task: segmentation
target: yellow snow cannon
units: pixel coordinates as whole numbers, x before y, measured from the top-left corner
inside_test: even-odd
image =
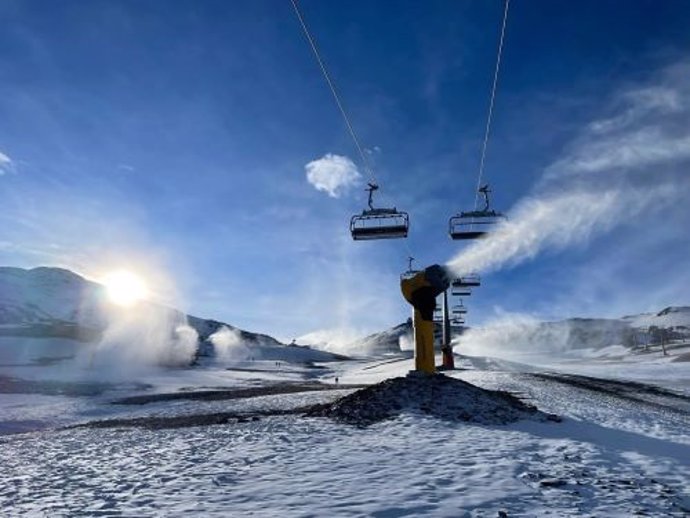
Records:
[[[435,372],[434,343],[434,325],[433,314],[436,303],[436,297],[450,287],[450,281],[445,269],[439,265],[433,265],[413,275],[401,277],[401,290],[404,297],[413,307],[413,320],[415,347],[415,371],[431,374]]]

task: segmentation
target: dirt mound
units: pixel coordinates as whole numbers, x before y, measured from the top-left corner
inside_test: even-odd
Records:
[[[404,412],[417,412],[442,419],[488,425],[505,424],[524,419],[560,421],[557,416],[541,412],[535,407],[527,404],[507,392],[486,390],[457,379],[440,374],[431,375],[411,373],[406,377],[392,378],[352,393],[332,403],[313,408],[306,414],[310,416],[329,417],[338,421],[361,426],[367,426],[383,420],[393,418]]]

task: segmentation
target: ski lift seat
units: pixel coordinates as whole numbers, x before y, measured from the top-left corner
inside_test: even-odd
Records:
[[[470,240],[482,238],[494,231],[496,227],[506,219],[503,215],[492,210],[490,211],[480,211],[462,212],[458,215],[451,217],[449,221],[449,234],[452,240]]]
[[[489,194],[491,191],[488,184],[479,188],[478,191],[484,198],[484,207],[480,210],[461,212],[449,219],[449,236],[454,240],[470,240],[482,238],[494,231],[497,226],[507,219],[504,215],[490,208]]]
[[[412,264],[414,260],[412,256],[408,257],[408,269],[400,275],[401,281],[407,279],[409,279],[413,277],[420,272],[419,271],[412,268]]]
[[[453,286],[461,288],[476,287],[481,286],[481,280],[479,274],[469,274],[464,276],[459,279],[457,279],[453,282]]]
[[[350,225],[351,236],[355,240],[362,240],[385,239],[403,238],[407,237],[409,229],[409,215],[405,212],[398,211],[394,208],[377,208],[369,210],[363,210],[361,215],[356,215],[351,218]]]
[[[470,240],[482,238],[486,236],[489,233],[485,231],[471,231],[457,230],[457,228],[450,232],[451,239],[456,240]]]
[[[451,289],[451,294],[454,296],[470,296],[471,294],[471,289],[470,287],[460,286],[456,286],[454,281],[452,288]]]

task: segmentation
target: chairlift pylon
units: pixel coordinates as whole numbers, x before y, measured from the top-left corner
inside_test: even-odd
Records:
[[[376,183],[368,183],[367,190],[369,194],[368,201],[368,205],[369,209],[364,209],[361,214],[352,216],[350,223],[350,229],[353,240],[369,240],[382,239],[407,238],[409,227],[409,217],[407,213],[402,211],[398,211],[395,207],[391,208],[374,208],[373,203],[373,193],[380,188]]]
[[[477,190],[484,198],[484,209],[462,212],[449,219],[449,236],[454,240],[470,240],[484,237],[493,230],[501,223],[507,219],[505,215],[490,208],[490,202],[489,193],[492,192],[488,183]]]

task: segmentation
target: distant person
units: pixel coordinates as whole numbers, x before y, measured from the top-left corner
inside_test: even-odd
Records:
[[[336,375],[335,380],[335,381],[336,386],[339,382],[339,379]]]
[[[291,343],[289,345],[294,347],[294,346],[298,345],[296,343],[296,339],[292,339]]]

